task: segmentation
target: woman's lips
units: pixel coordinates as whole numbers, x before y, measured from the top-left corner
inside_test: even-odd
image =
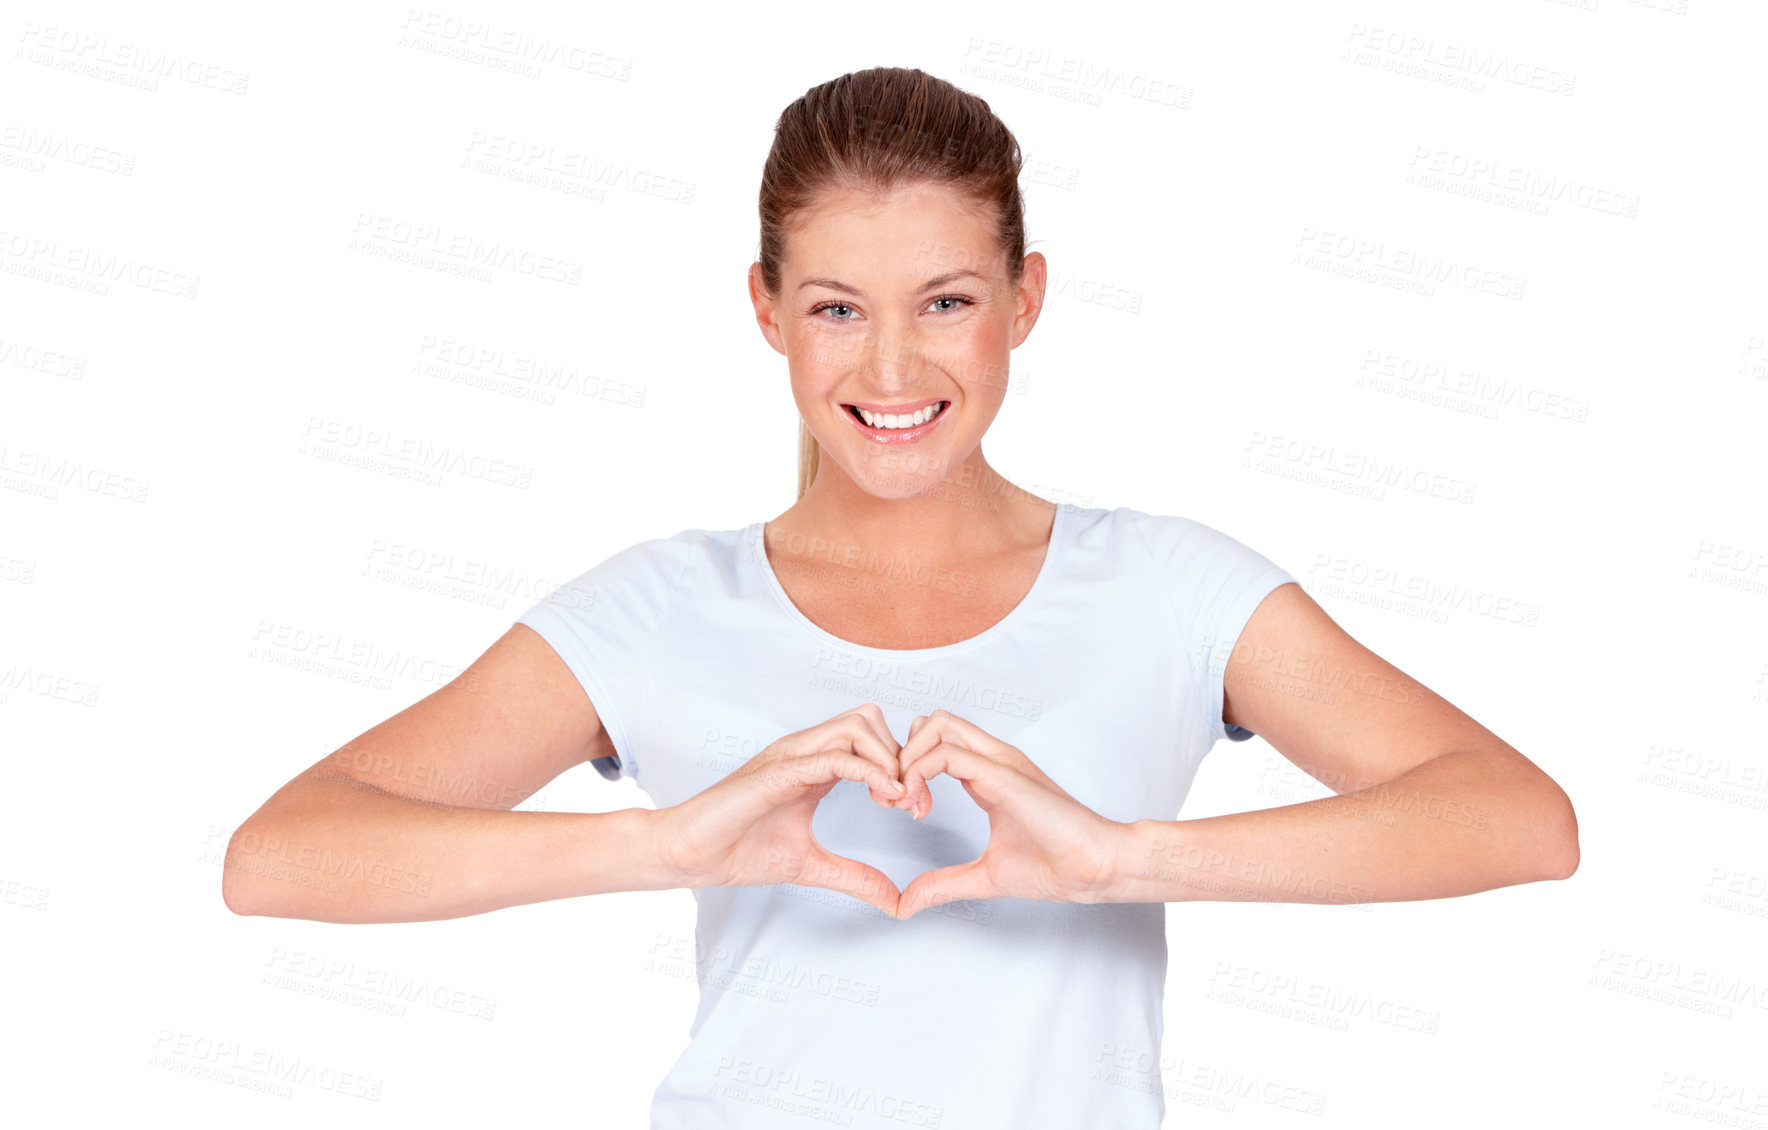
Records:
[[[843,407],[843,413],[855,427],[869,439],[880,444],[895,445],[916,442],[940,423],[951,410],[951,401],[941,401],[942,407],[929,421],[910,428],[889,429],[875,428],[864,423],[850,407]]]

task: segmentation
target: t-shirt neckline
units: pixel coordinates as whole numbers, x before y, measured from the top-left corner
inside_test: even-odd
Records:
[[[902,660],[932,659],[970,649],[1004,635],[1032,612],[1059,564],[1065,530],[1065,504],[1057,503],[1049,543],[1039,570],[1027,592],[1002,618],[979,633],[966,639],[931,648],[897,649],[861,645],[835,635],[810,620],[793,602],[786,592],[766,554],[764,535],[765,521],[757,521],[748,528],[747,534],[754,561],[786,615],[821,641],[849,651]]]

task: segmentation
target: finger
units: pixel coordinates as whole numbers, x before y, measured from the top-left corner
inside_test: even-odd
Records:
[[[738,769],[731,779],[745,782],[761,797],[751,818],[758,818],[767,810],[802,800],[807,796],[822,797],[838,780],[851,780],[867,785],[878,796],[894,799],[902,786],[870,760],[842,748],[826,748],[812,752],[762,760],[753,760]]]
[[[905,789],[904,795],[893,801],[891,806],[901,809],[914,809],[918,801],[907,788],[906,774],[907,764],[902,761],[903,752],[915,744],[916,735],[926,724],[928,716],[919,715],[911,720],[908,732],[908,742],[898,751],[899,771],[899,779],[904,779]]]
[[[919,716],[910,723],[909,737],[898,752],[899,765],[906,771],[910,764],[936,742],[943,731],[933,716]]]
[[[979,750],[984,750],[993,745],[1002,745],[1006,744],[973,722],[963,717],[939,708],[929,716],[929,721],[938,723],[942,733],[961,740],[962,744]]]
[[[823,738],[823,749],[855,754],[878,766],[882,781],[887,783],[870,782],[873,801],[888,808],[906,791],[899,786],[900,775],[896,742],[885,727],[880,738],[881,713],[874,704],[865,704],[880,719],[875,724],[864,707],[839,716],[823,725],[831,729]]]
[[[997,805],[1016,776],[1013,768],[974,750],[942,740],[920,757],[905,773],[906,797],[917,819],[923,819],[931,809],[932,797],[925,781],[942,774],[958,780],[985,811]]]
[[[876,868],[828,851],[812,840],[812,855],[805,868],[791,880],[794,884],[831,889],[862,900],[895,917],[899,914],[901,892],[887,876]]]
[[[898,759],[901,747],[890,730],[880,707],[876,703],[866,702],[849,714],[860,718],[878,738],[878,748],[874,755],[890,778],[900,782],[900,764]],[[872,789],[872,799],[883,807],[891,807],[905,790],[899,788],[881,793],[876,789]]]
[[[899,752],[901,747],[890,730],[880,707],[876,703],[867,702],[850,712],[863,718],[878,736],[883,747],[893,755]]]
[[[872,759],[857,753],[836,748],[826,748],[806,760],[813,766],[813,775],[816,782],[829,781],[838,778],[866,784],[879,804],[890,805],[905,792],[905,786]]]
[[[936,750],[952,751],[965,748],[955,735],[947,736],[947,727],[942,719],[930,718],[917,736],[920,746],[903,765],[902,778],[905,790],[896,807],[909,810],[917,820],[925,818],[932,806],[932,794],[925,781],[941,772],[939,766],[928,761],[929,756]]]
[[[1058,787],[1021,749],[1002,740],[968,719],[948,714],[946,732],[952,736],[945,739],[949,742],[956,738],[957,744],[973,749],[1040,781],[1054,788]]]
[[[920,719],[918,724],[912,726],[910,739],[898,755],[900,770],[899,775],[907,788],[895,807],[913,810],[919,819],[931,803],[931,797],[918,783],[931,774],[913,775],[912,768],[932,747],[945,740],[968,745],[954,731],[950,721],[957,717],[942,710],[936,710],[933,714]]]
[[[927,725],[916,731],[899,756],[902,780],[908,788],[895,807],[910,809],[924,815],[931,803],[931,795],[921,784],[936,771],[914,772],[914,766],[938,742],[950,747],[967,749],[1037,780],[1051,788],[1059,787],[1018,748],[996,737],[969,720],[942,710],[936,710],[928,719]]]
[[[945,867],[922,873],[913,880],[900,896],[897,917],[907,919],[920,910],[958,900],[1000,897],[988,875],[981,858],[968,863]]]
[[[998,757],[1003,752],[1013,748],[975,724],[940,708],[916,725],[912,725],[910,739],[898,754],[898,760],[905,770],[934,744],[940,741],[963,746],[982,753]]]

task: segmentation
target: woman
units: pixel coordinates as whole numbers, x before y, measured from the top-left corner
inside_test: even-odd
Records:
[[[1159,1079],[1126,1087],[1115,1057],[1158,1058],[1165,963],[1164,902],[1191,899],[1357,902],[1435,898],[1572,874],[1577,864],[1576,818],[1565,794],[1521,753],[1345,634],[1279,566],[1229,536],[1186,518],[1054,505],[1008,484],[984,459],[980,441],[1003,401],[1010,353],[1033,329],[1044,297],[1045,259],[1025,252],[1017,142],[982,101],[920,71],[880,67],[816,86],[784,111],[763,173],[761,254],[748,279],[759,329],[787,362],[802,429],[799,499],[770,521],[731,531],[687,530],[623,549],[531,609],[456,682],[382,723],[286,785],[240,828],[229,848],[223,895],[234,911],[354,923],[449,918],[529,902],[616,890],[692,888],[698,905],[697,949],[726,963],[704,982],[690,1043],[653,1098],[654,1127],[775,1125],[781,1110],[858,1125],[1155,1128],[1164,1108]],[[1340,795],[1278,809],[1173,821],[1207,749],[1255,733]],[[632,775],[658,807],[594,814],[508,811],[559,773],[587,759],[607,776]]]

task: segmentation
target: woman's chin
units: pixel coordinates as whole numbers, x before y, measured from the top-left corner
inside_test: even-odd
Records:
[[[881,498],[899,499],[923,494],[937,486],[946,478],[949,468],[945,461],[932,452],[920,449],[900,449],[870,452],[854,478],[855,482],[868,493]]]

